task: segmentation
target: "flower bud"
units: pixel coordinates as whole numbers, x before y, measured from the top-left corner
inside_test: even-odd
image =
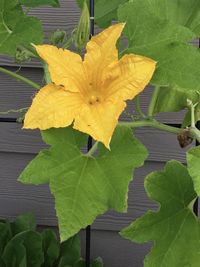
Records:
[[[88,1],[84,0],[83,5],[82,11],[78,26],[75,41],[75,46],[79,49],[83,49],[87,42],[88,42],[90,35],[90,16],[88,8],[87,2]]]

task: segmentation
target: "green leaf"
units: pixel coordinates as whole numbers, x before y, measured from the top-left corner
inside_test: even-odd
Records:
[[[51,152],[48,150],[44,150],[38,154],[34,161],[31,162],[25,169],[21,174],[18,180],[24,183],[31,184],[29,183],[34,184],[36,185],[48,183],[49,181],[50,176],[48,171],[47,170],[51,171],[52,166],[52,162],[47,160],[50,155],[51,157]],[[87,135],[82,133],[78,131],[73,130],[70,126],[66,128],[62,128],[56,129],[53,128],[45,131],[41,131],[44,142],[50,145],[55,146],[58,144],[60,146],[65,146],[68,144],[70,144],[75,147],[80,148],[85,144],[86,144],[87,139]],[[52,176],[54,171],[57,172],[55,169],[55,165],[54,167],[53,165]],[[68,159],[69,161],[70,159],[70,154]]]
[[[184,89],[177,86],[172,86],[174,87],[161,87],[158,94],[154,109],[154,114],[156,114],[162,112],[176,112],[185,109],[187,106],[187,99],[189,99],[194,103],[198,102],[199,96],[199,94],[194,90]],[[191,116],[191,114],[189,118],[190,120]]]
[[[200,87],[200,54],[198,49],[186,43],[187,41],[192,40],[196,36],[187,28],[179,25],[156,16],[149,7],[149,3],[147,0],[141,1],[134,0],[120,7],[118,12],[119,20],[127,22],[124,32],[129,41],[128,46],[124,53],[135,53],[150,57],[157,61],[157,68],[151,83],[155,85],[165,86],[170,86],[172,87],[177,86],[185,90],[191,90],[196,92]]]
[[[12,233],[10,223],[7,221],[3,222],[0,222],[0,259],[1,257],[5,247],[8,242],[12,237]]]
[[[189,0],[191,1],[185,0],[169,0],[165,1],[155,0],[149,0],[149,5],[152,11],[158,16],[167,20],[169,20],[177,24],[182,25],[189,28],[199,36],[200,34],[200,4],[199,0]]]
[[[98,257],[98,258],[92,261],[91,263],[91,267],[103,267],[104,265],[103,266],[103,262],[102,258]]]
[[[53,145],[59,144],[63,143],[63,144],[67,143],[78,147],[79,148],[80,148],[85,145],[87,141],[88,135],[85,134],[81,132],[75,130],[71,127],[67,127],[65,128],[60,128],[58,129],[52,128],[48,130],[40,132],[42,133],[42,136],[43,140],[46,144]]]
[[[11,225],[13,236],[21,232],[30,230],[35,231],[36,229],[36,222],[35,217],[32,213],[28,213],[23,215],[18,216],[16,220],[15,221],[11,223]]]
[[[17,235],[11,239],[5,248],[2,258],[6,265],[6,267],[40,267],[44,260],[42,249],[42,240],[40,234],[37,233],[32,231],[26,231],[28,232],[23,232]]]
[[[191,149],[187,152],[187,156],[188,170],[193,180],[195,190],[198,196],[200,196],[200,146],[198,146],[196,147]]]
[[[122,231],[122,235],[126,238],[138,243],[141,243],[149,241],[154,241],[154,246],[153,248],[146,258],[144,264],[145,267],[164,267],[187,266],[198,267],[200,259],[199,247],[200,239],[200,223],[190,208],[191,204],[197,196],[194,190],[192,180],[188,173],[187,168],[180,163],[172,160],[171,162],[167,163],[164,171],[158,171],[148,175],[145,181],[145,188],[149,197],[160,204],[160,208],[158,212],[150,211]]]
[[[20,0],[20,3],[25,6],[30,7],[35,7],[43,5],[50,5],[54,7],[58,7],[60,6],[59,1],[60,0]]]
[[[21,6],[17,0],[10,1],[1,1],[0,6],[0,11],[2,15],[0,19],[0,54],[5,54],[13,56],[16,52],[16,48],[19,46],[29,47],[31,43],[37,44],[42,42],[43,38],[43,34],[40,20],[33,17],[29,17],[24,14]]]
[[[111,24],[112,20],[117,20],[117,12],[118,8],[120,5],[125,3],[129,1],[127,0],[95,0],[95,13],[94,11],[95,17],[95,23],[99,26],[103,28],[105,28],[109,26]],[[76,0],[79,6],[82,8],[83,4],[83,0]]]
[[[193,91],[189,90],[186,90],[188,91],[182,89],[177,86],[174,86],[170,88],[168,87],[161,87],[158,94],[154,109],[154,114],[156,114],[162,112],[179,111],[183,109],[187,106],[187,99],[191,99],[192,101],[193,95]],[[167,98],[167,102],[166,100]]]
[[[103,145],[99,144],[99,154],[96,158],[88,157],[80,152],[77,146],[69,142],[67,135],[63,141],[59,142],[59,134],[51,137],[55,139],[54,144],[48,151],[46,150],[33,160],[29,167],[27,167],[20,177],[20,181],[37,184],[42,183],[49,180],[51,191],[55,198],[55,203],[59,224],[61,240],[65,240],[72,236],[81,229],[91,224],[98,215],[102,214],[110,208],[120,212],[125,212],[127,208],[127,201],[128,185],[132,178],[133,169],[142,165],[147,156],[147,152],[145,148],[137,139],[133,137],[132,132],[129,128],[123,127],[118,127],[115,132],[111,142],[111,151],[107,150]]]
[[[103,264],[103,260],[99,257],[96,259],[91,261],[90,266],[91,267],[101,267],[105,266]],[[81,259],[74,265],[72,266],[75,267],[85,267],[86,265],[86,261],[82,259]]]
[[[81,259],[79,261],[73,265],[73,267],[85,267],[86,265],[86,264],[85,260]]]
[[[79,235],[75,235],[67,240],[65,242],[61,243],[60,261],[60,262],[58,267],[63,267],[68,266],[66,265],[72,266],[81,259],[81,246],[80,239]]]
[[[42,243],[44,255],[44,262],[42,265],[42,267],[53,267],[55,263],[59,256],[60,249],[56,234],[50,229],[46,229],[42,232],[41,237],[42,235]]]
[[[155,14],[150,7],[148,0],[141,1],[135,0],[130,1],[130,2],[120,6],[118,10],[118,17],[121,22],[126,22],[126,26],[124,32],[125,36],[127,37],[129,42],[128,49],[134,49],[141,52],[148,52],[155,51],[159,47],[165,47],[169,44],[173,42],[180,41],[188,41],[196,37],[195,36],[194,33],[190,30],[180,25],[176,24],[164,19],[162,19]],[[164,51],[157,51],[157,54],[162,54]]]

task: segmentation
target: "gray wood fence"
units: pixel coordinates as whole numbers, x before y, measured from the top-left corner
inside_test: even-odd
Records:
[[[97,219],[92,227],[92,256],[102,256],[106,267],[142,267],[144,256],[148,250],[151,244],[141,245],[137,245],[123,239],[118,235],[118,231],[127,225],[150,208],[155,208],[156,204],[149,201],[144,191],[143,184],[143,179],[149,172],[163,168],[166,161],[172,159],[177,159],[184,163],[185,159],[184,151],[178,145],[176,138],[173,134],[167,134],[160,131],[148,128],[145,128],[136,130],[136,134],[140,139],[148,148],[150,152],[150,156],[144,166],[136,171],[134,182],[130,185],[129,200],[129,209],[127,214],[118,214],[115,212],[109,212]],[[24,185],[17,182],[17,178],[22,170],[26,165],[44,145],[41,140],[39,132],[33,131],[21,130],[21,124],[6,123],[0,123],[0,217],[14,218],[18,214],[31,211],[36,214],[38,224],[42,226],[57,226],[57,221],[52,197],[47,186],[34,186]],[[37,15],[42,19],[46,35],[59,28],[70,32],[77,23],[79,16],[79,11],[75,4],[75,0],[62,0],[62,5],[60,9],[48,8],[37,8],[30,12]],[[0,111],[5,111],[9,109],[16,109],[29,106],[32,98],[35,92],[32,88],[14,80],[4,74],[0,74]],[[40,64],[36,62],[26,63],[21,71],[22,75],[29,77],[38,83],[42,83],[42,72]],[[171,123],[177,123],[181,121],[183,114],[179,113],[176,114],[165,114],[159,117],[160,121]],[[0,57],[0,66],[6,66],[11,70],[17,70],[19,66],[6,57]],[[141,98],[143,110],[147,108],[149,97],[151,93],[151,88],[146,89]],[[128,109],[133,111],[134,105],[130,101]],[[126,120],[125,114],[121,119]]]

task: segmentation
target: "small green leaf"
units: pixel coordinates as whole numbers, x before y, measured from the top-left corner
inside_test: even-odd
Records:
[[[154,247],[145,259],[144,267],[164,267],[187,266],[198,267],[200,259],[200,249],[199,245],[200,241],[200,223],[190,208],[190,205],[197,196],[194,190],[192,180],[188,173],[187,168],[178,162],[172,161],[167,163],[164,171],[158,171],[148,175],[145,181],[145,188],[149,197],[160,204],[160,208],[157,212],[151,211],[147,212],[145,215],[138,219],[122,231],[122,236],[138,243],[143,243],[149,241],[154,241]]]
[[[22,46],[29,47],[31,43],[37,44],[42,42],[43,38],[43,34],[40,20],[33,17],[29,17],[24,14],[21,6],[17,0],[10,1],[3,1],[0,5],[0,11],[2,15],[0,18],[0,54],[15,55],[17,47]]]
[[[55,263],[59,256],[60,249],[59,247],[59,243],[57,239],[56,234],[50,229],[46,229],[42,232],[41,237],[42,235],[42,242],[44,257],[44,262],[42,266],[43,267],[53,267]]]
[[[20,0],[20,3],[25,6],[30,7],[35,7],[43,5],[50,5],[54,7],[58,7],[60,6],[59,1],[60,0]]]
[[[85,260],[81,259],[79,261],[73,265],[73,267],[85,267],[86,265],[86,264]]]
[[[0,259],[5,247],[8,242],[12,237],[12,233],[10,223],[7,221],[3,222],[0,222]]]
[[[80,239],[79,235],[75,235],[67,240],[65,242],[61,243],[60,261],[60,262],[58,267],[63,267],[68,266],[66,265],[72,266],[81,259],[81,246]]]
[[[24,267],[40,267],[44,260],[42,249],[42,240],[40,234],[32,231],[26,231],[28,232],[23,232],[18,234],[11,239],[5,248],[2,258],[6,265],[6,267],[19,267],[17,266]]]
[[[200,146],[198,146],[196,147],[191,149],[187,152],[187,156],[188,170],[193,180],[195,190],[198,196],[200,196]]]
[[[103,262],[102,258],[98,257],[98,258],[92,261],[91,263],[91,267],[103,267],[104,265],[103,266]]]
[[[128,184],[132,179],[132,175],[134,168],[140,167],[143,163],[147,156],[147,152],[145,148],[137,139],[133,137],[132,132],[129,128],[119,126],[116,130],[111,142],[111,151],[108,151],[103,145],[99,145],[100,152],[97,158],[88,157],[81,153],[76,142],[71,143],[67,137],[65,139],[59,138],[59,128],[57,134],[54,132],[52,137],[47,139],[53,144],[51,148],[40,153],[30,164],[25,170],[20,177],[20,181],[24,182],[37,184],[50,181],[50,189],[55,198],[55,203],[59,224],[61,240],[65,240],[77,233],[81,229],[91,224],[98,215],[102,214],[110,208],[120,212],[126,211],[127,207],[127,202]]]
[[[21,215],[17,217],[15,221],[11,223],[11,225],[13,236],[21,232],[30,230],[35,231],[36,229],[36,223],[35,216],[31,213],[26,213],[28,214]]]

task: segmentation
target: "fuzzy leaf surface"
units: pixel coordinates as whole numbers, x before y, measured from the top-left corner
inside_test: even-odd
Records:
[[[193,0],[187,1],[189,0],[169,0],[165,1],[155,0],[148,0],[151,10],[157,15],[162,18],[164,18],[171,21],[175,23],[189,28],[195,33],[199,36],[200,34],[200,1],[198,0]]]
[[[145,188],[149,197],[160,205],[160,209],[156,212],[152,211],[148,211],[145,215],[138,219],[122,231],[122,235],[132,241],[139,243],[150,241],[154,241],[154,246],[153,248],[146,258],[144,264],[145,267],[164,267],[169,266],[171,267],[186,266],[198,267],[200,259],[200,222],[194,214],[190,207],[194,200],[197,196],[194,190],[192,180],[187,170],[187,168],[180,163],[175,161],[171,161],[166,164],[164,171],[158,171],[148,175],[145,181]]]
[[[51,152],[47,149],[39,153],[33,161],[28,164],[24,171],[20,174],[19,181],[20,181],[26,184],[34,184],[36,185],[48,183],[50,178],[49,171],[51,171],[52,165],[52,161],[48,161],[48,157],[52,156],[51,155]],[[77,148],[77,149],[81,148],[84,144],[86,144],[87,139],[87,135],[74,130],[70,127],[66,127],[68,128],[64,128],[56,129],[52,128],[46,131],[42,131],[42,137],[44,142],[49,145],[54,146],[58,145],[61,146],[65,147],[67,145],[72,145],[72,146]],[[70,159],[70,155],[68,159],[69,161]],[[54,168],[56,166],[53,166],[53,170]]]
[[[188,44],[187,41],[191,40],[196,37],[191,30],[187,28],[156,16],[149,7],[149,4],[147,0],[141,2],[136,0],[133,0],[119,8],[118,15],[120,21],[126,21],[127,23],[124,32],[129,41],[128,46],[124,53],[134,53],[147,56],[157,61],[157,69],[151,83],[155,85],[166,86],[177,86],[185,90],[192,90],[196,92],[200,87],[200,54],[198,49]]]
[[[126,127],[117,127],[111,142],[111,151],[107,150],[103,145],[99,144],[99,155],[95,158],[89,157],[81,153],[78,147],[72,143],[69,144],[67,134],[65,141],[59,142],[59,134],[55,135],[54,145],[48,150],[41,152],[39,156],[34,159],[31,164],[31,170],[28,166],[22,174],[20,180],[24,182],[37,184],[49,181],[51,191],[55,198],[55,203],[59,224],[61,240],[65,240],[72,236],[80,230],[93,222],[96,217],[111,208],[119,212],[125,212],[127,208],[127,196],[129,183],[132,179],[134,169],[142,165],[147,156],[147,150],[137,139],[133,137],[132,131]]]
[[[43,38],[43,34],[40,20],[34,17],[29,17],[25,15],[23,11],[21,6],[17,0],[8,1],[2,0],[0,3],[0,11],[2,15],[0,18],[0,54],[6,54],[11,56],[15,55],[16,49],[19,46],[26,46],[24,47],[30,46],[30,43],[38,44],[42,42]]]

